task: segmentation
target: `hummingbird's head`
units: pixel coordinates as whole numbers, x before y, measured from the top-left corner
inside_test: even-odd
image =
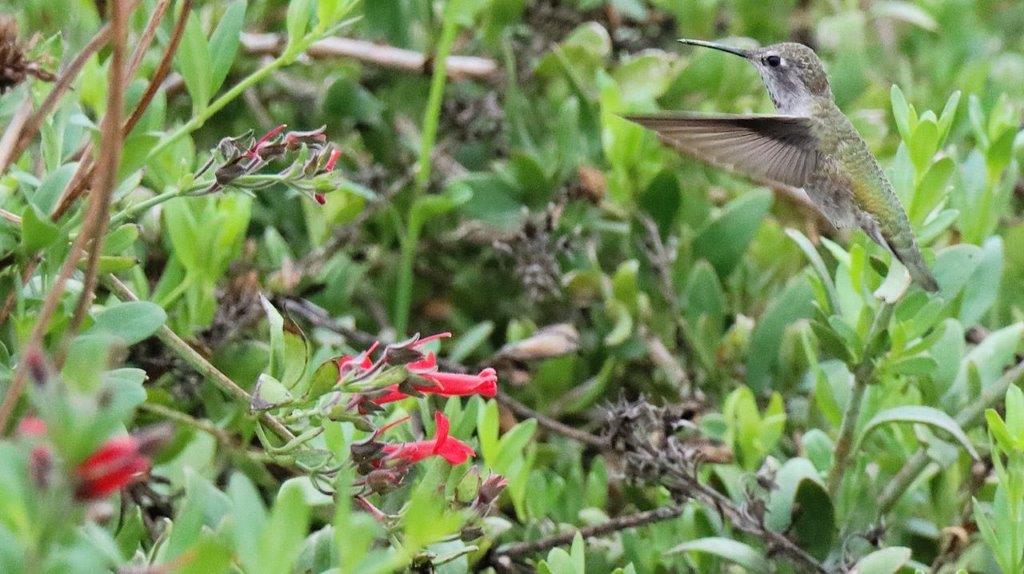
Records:
[[[745,58],[754,65],[761,77],[777,109],[782,113],[796,115],[808,115],[815,98],[825,97],[831,99],[832,95],[827,76],[820,60],[811,48],[799,43],[779,43],[759,48],[746,50],[703,41],[682,39],[683,43],[720,50]]]

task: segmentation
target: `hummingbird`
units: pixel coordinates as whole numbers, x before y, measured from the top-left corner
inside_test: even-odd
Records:
[[[823,64],[812,49],[800,43],[780,43],[749,50],[699,40],[681,39],[681,43],[723,51],[744,58],[753,65],[763,80],[778,114],[710,114],[676,113],[625,116],[629,120],[656,131],[662,141],[682,152],[712,163],[729,166],[752,177],[803,189],[820,212],[838,229],[860,227],[871,239],[891,252],[907,269],[912,279],[926,291],[935,292],[940,287],[923,259],[905,210],[872,153],[849,120],[836,105]]]

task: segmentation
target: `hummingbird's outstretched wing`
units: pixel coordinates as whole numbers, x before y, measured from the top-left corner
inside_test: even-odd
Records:
[[[810,118],[780,115],[710,115],[679,113],[625,116],[627,119],[657,132],[662,140],[683,152],[711,162],[727,165],[743,173],[799,188],[804,187],[820,159]]]

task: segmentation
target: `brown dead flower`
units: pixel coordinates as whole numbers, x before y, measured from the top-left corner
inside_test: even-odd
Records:
[[[12,16],[0,14],[0,95],[22,83],[27,77],[31,76],[43,81],[54,81],[54,75],[44,70],[35,62],[28,59],[25,54],[25,46],[19,41],[17,23]]]

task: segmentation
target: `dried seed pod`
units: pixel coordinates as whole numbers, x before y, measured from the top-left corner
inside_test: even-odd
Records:
[[[18,38],[18,27],[14,18],[6,15],[0,15],[0,95],[22,83],[27,77],[31,76],[44,81],[54,81],[54,75],[40,68],[37,63],[28,59],[25,54],[25,47]]]

